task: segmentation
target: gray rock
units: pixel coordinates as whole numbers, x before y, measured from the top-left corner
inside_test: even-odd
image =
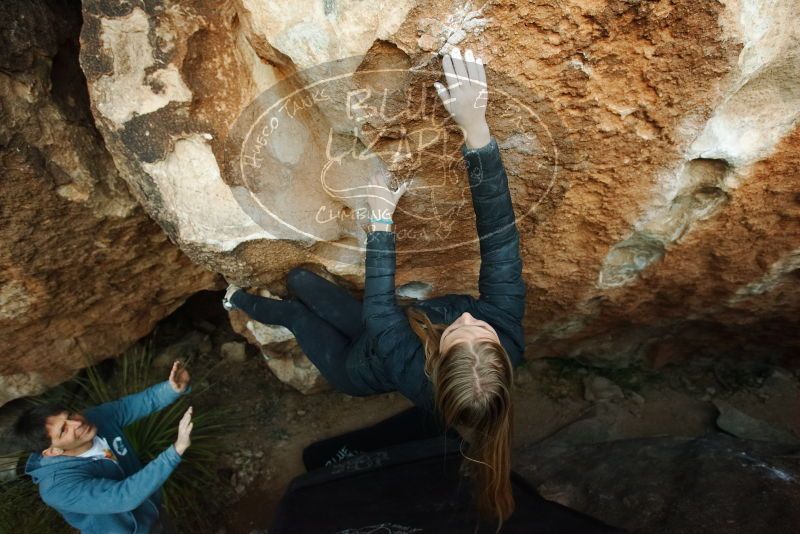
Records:
[[[396,288],[395,292],[398,297],[408,298],[416,300],[427,299],[431,293],[433,288],[431,284],[424,282],[414,281],[402,285]]]
[[[530,360],[525,362],[524,367],[528,369],[532,374],[536,374],[540,373],[545,372],[549,369],[550,365],[549,360],[542,358]]]
[[[646,402],[645,398],[641,395],[635,392],[629,392],[629,397],[635,404],[639,406],[643,406]]]
[[[583,378],[584,390],[584,398],[588,401],[593,401],[604,402],[623,399],[624,395],[622,389],[612,381],[602,376],[593,375]]]
[[[216,329],[216,325],[208,321],[204,320],[198,320],[193,323],[194,328],[205,333],[209,334],[213,333]]]
[[[720,413],[716,421],[717,426],[725,432],[744,439],[800,445],[800,441],[792,434],[785,430],[777,428],[762,420],[752,417],[723,401],[713,401]]]
[[[514,381],[517,386],[522,386],[530,383],[534,380],[530,370],[525,366],[521,366],[514,371]]]
[[[175,360],[180,360],[185,361],[201,354],[206,354],[211,351],[213,345],[208,335],[197,331],[192,331],[187,334],[178,341],[170,345],[161,351],[154,359],[152,364],[154,368],[169,368]]]
[[[246,359],[246,346],[244,342],[237,342],[229,342],[222,344],[220,351],[223,358],[228,361],[236,363],[244,362]]]
[[[783,392],[790,394],[796,394],[800,385],[794,375],[788,370],[776,368],[763,384],[762,389],[779,394]]]
[[[287,346],[282,347],[283,352],[279,352],[262,347],[262,352],[269,368],[276,377],[283,382],[293,387],[302,393],[308,395],[331,388],[319,371],[302,352],[295,341]]]
[[[514,468],[546,497],[615,526],[634,532],[653,534],[700,533],[749,534],[755,533],[796,534],[800,518],[800,460],[798,446],[743,440],[719,432],[699,438],[671,437],[631,439],[579,444],[566,441],[557,435],[541,443],[525,446],[515,454]]]

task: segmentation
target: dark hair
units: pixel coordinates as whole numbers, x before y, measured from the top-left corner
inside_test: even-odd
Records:
[[[45,426],[48,417],[54,416],[69,411],[67,407],[58,403],[51,403],[32,406],[24,411],[17,419],[13,428],[13,434],[20,444],[25,450],[38,452],[48,448],[51,444],[51,437],[47,434]]]

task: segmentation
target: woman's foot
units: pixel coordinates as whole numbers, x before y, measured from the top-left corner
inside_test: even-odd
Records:
[[[226,292],[222,300],[222,304],[225,310],[231,311],[237,307],[230,300],[235,293],[242,288],[231,283],[228,287]]]

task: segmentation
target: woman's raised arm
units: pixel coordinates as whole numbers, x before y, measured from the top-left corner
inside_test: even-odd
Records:
[[[462,152],[465,159],[476,218],[477,232],[480,240],[481,262],[479,288],[481,301],[490,303],[516,320],[521,320],[524,313],[525,286],[522,278],[522,266],[519,249],[519,237],[508,185],[508,180],[495,139],[491,137],[485,115],[489,95],[484,66],[480,58],[475,59],[471,51],[467,50],[463,59],[458,48],[454,48],[451,54],[443,57],[442,63],[448,85],[435,84],[438,93],[446,109],[463,132],[465,141]]]
[[[388,173],[383,165],[379,164],[370,176],[367,197],[370,223],[367,233],[365,269],[365,283],[362,315],[368,334],[374,339],[379,352],[386,355],[393,353],[396,346],[404,341],[404,337],[413,336],[408,321],[396,302],[395,290],[396,244],[392,218],[397,204],[407,187],[404,182],[395,192],[388,188]]]

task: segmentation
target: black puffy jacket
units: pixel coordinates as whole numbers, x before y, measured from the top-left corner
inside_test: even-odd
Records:
[[[492,325],[515,366],[523,360],[524,340],[522,326],[526,290],[521,274],[522,267],[519,250],[519,238],[506,175],[496,140],[492,139],[487,146],[477,149],[462,148],[472,194],[480,245],[481,261],[478,299],[467,295],[450,294],[414,303],[435,323],[449,324],[465,312]],[[425,354],[421,342],[411,328],[402,308],[395,300],[395,234],[390,232],[371,232],[367,237],[366,274],[363,307],[363,319],[367,332],[351,346],[347,359],[347,373],[354,385],[366,394],[398,391],[419,406],[432,410],[433,399],[430,381],[424,373]]]

